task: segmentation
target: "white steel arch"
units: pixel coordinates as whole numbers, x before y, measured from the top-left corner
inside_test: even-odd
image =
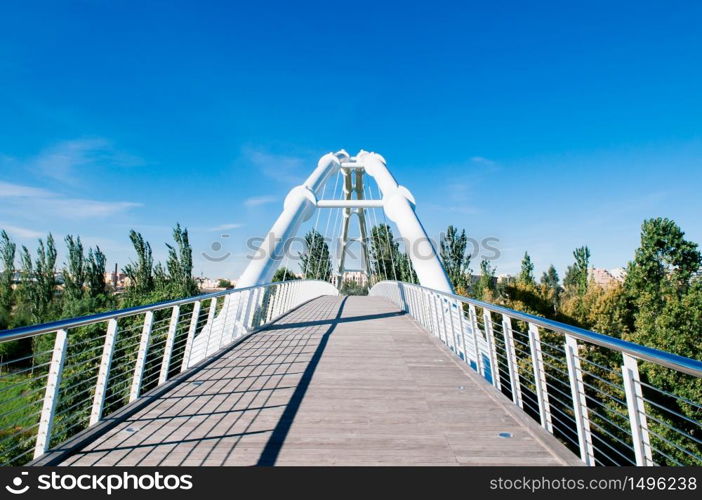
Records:
[[[265,257],[251,261],[237,283],[237,288],[251,286],[269,282],[282,259],[286,242],[295,235],[301,224],[312,216],[316,208],[344,207],[344,230],[342,234],[342,253],[340,265],[343,269],[343,256],[347,247],[348,221],[352,209],[382,207],[386,215],[397,227],[407,246],[407,251],[421,285],[448,293],[453,293],[453,289],[434,247],[415,212],[415,200],[407,188],[399,185],[388,169],[385,159],[379,154],[362,151],[353,158],[342,150],[334,154],[326,154],[319,160],[317,168],[303,184],[292,189],[285,199],[283,211],[265,237],[259,249]],[[318,200],[317,196],[323,186],[339,169],[352,170],[357,174],[357,183],[362,172],[374,178],[382,196],[382,200],[351,199],[350,172],[345,172],[345,200]],[[359,220],[362,224],[362,238],[365,238],[365,220],[360,215]]]

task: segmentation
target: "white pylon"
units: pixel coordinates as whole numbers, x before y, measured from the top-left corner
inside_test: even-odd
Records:
[[[292,189],[285,200],[283,211],[259,247],[258,258],[251,261],[237,283],[238,288],[269,282],[283,257],[286,242],[295,235],[301,224],[312,216],[316,208],[344,207],[344,220],[341,245],[342,251],[339,272],[343,272],[343,261],[348,242],[348,219],[355,207],[361,213],[362,209],[374,206],[382,207],[387,217],[396,224],[401,236],[405,240],[408,253],[420,283],[424,286],[438,290],[452,293],[453,289],[434,247],[415,212],[415,201],[408,189],[398,184],[388,169],[384,158],[379,154],[362,151],[353,158],[343,150],[336,153],[328,153],[321,158],[316,169],[303,184]],[[381,200],[363,200],[362,196],[352,199],[351,170],[358,176],[355,189],[359,189],[358,182],[363,173],[374,178],[382,196]],[[318,200],[317,196],[324,184],[341,169],[345,170],[344,183],[345,200]],[[358,217],[362,222],[361,238],[365,239],[365,219]],[[368,262],[364,255],[366,267]]]

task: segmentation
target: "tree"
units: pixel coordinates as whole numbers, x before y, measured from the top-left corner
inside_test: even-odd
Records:
[[[521,268],[520,273],[517,280],[519,284],[528,285],[534,285],[536,284],[534,276],[534,266],[528,253],[526,251],[521,263]]]
[[[559,283],[559,277],[557,271],[553,265],[550,265],[547,271],[543,273],[540,282],[544,285],[551,289],[556,289],[560,286]]]
[[[14,271],[14,267],[16,252],[16,244],[12,242],[5,230],[0,232],[0,265],[2,265],[2,270],[0,273],[0,329],[6,329],[10,322],[10,318],[13,305],[13,287],[12,289]]]
[[[67,235],[65,239],[68,255],[68,260],[65,264],[62,273],[64,284],[64,298],[70,301],[76,301],[82,299],[83,295],[83,289],[86,279],[86,266],[83,246],[79,236],[75,238],[71,235]]]
[[[86,281],[88,285],[88,295],[93,298],[104,297],[108,292],[105,280],[106,262],[106,256],[97,245],[95,250],[91,249],[89,250],[86,264]]]
[[[174,298],[191,296],[197,293],[197,285],[192,276],[193,267],[192,252],[187,229],[181,227],[179,223],[173,228],[173,237],[175,246],[166,243],[168,250],[168,258],[166,266],[168,273],[167,281],[174,296]]]
[[[399,245],[394,240],[391,228],[388,224],[380,224],[373,227],[371,231],[369,258],[371,261],[372,272],[375,276],[377,281],[388,280],[402,280],[402,259],[400,256]],[[410,274],[411,278],[411,272],[408,267],[405,272]]]
[[[295,273],[291,270],[285,267],[279,267],[273,275],[272,282],[279,282],[291,280],[295,280],[299,279]]]
[[[470,269],[470,255],[466,252],[468,242],[465,230],[458,231],[453,225],[449,225],[445,235],[442,235],[440,242],[440,256],[445,270],[455,290],[462,290],[465,295],[470,285],[469,279]]]
[[[402,252],[398,252],[397,256],[399,263],[398,265],[400,273],[399,279],[404,282],[409,283],[418,283],[418,279],[410,258],[406,254]]]
[[[575,249],[573,253],[575,260],[574,264],[568,267],[564,280],[564,286],[571,291],[582,295],[587,291],[589,276],[589,268],[590,250],[586,245]]]
[[[624,286],[628,304],[627,310],[630,333],[624,338],[628,340],[683,356],[700,359],[699,342],[699,326],[702,321],[702,281],[700,277],[702,257],[696,244],[685,239],[683,230],[671,220],[666,218],[647,219],[642,225],[640,246],[636,251],[633,261],[628,265]],[[662,420],[692,435],[699,435],[699,428],[690,424],[688,420],[697,418],[700,410],[684,401],[700,401],[702,397],[702,385],[697,378],[684,376],[672,370],[662,369],[654,364],[642,363],[640,367],[642,379],[647,383],[685,399],[672,400],[657,392],[650,394],[649,398],[674,408],[676,412],[687,418],[677,418],[669,414],[662,414],[652,407],[657,419],[649,424],[656,434],[697,454],[700,450],[690,449],[690,442],[681,441],[678,434],[670,432],[670,425],[659,425]],[[666,447],[667,452],[684,461],[686,457],[680,450]],[[658,441],[657,446],[666,446]]]
[[[129,236],[137,255],[137,262],[131,262],[124,267],[123,271],[130,280],[130,289],[135,293],[139,294],[151,292],[154,288],[154,273],[152,252],[150,244],[145,240],[141,234],[131,229]]]
[[[322,235],[314,229],[305,234],[305,250],[299,253],[301,269],[305,279],[317,279],[327,281],[331,278],[331,273],[332,269],[329,250],[328,246]]]
[[[547,271],[543,273],[540,281],[545,293],[547,299],[553,304],[554,312],[557,311],[558,307],[561,289],[559,282],[559,277],[557,271],[553,265],[550,265]]]
[[[479,300],[489,300],[493,298],[496,290],[495,283],[496,282],[495,275],[495,267],[491,266],[488,260],[482,259],[480,265],[480,277],[475,287],[475,297]]]

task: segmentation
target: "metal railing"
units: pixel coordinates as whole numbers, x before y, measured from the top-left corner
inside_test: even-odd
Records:
[[[702,362],[495,305],[402,282],[384,281],[372,287],[368,294],[388,298],[413,317],[516,405],[539,422],[544,429],[558,438],[588,465],[702,465]]]
[[[220,292],[0,332],[0,353],[9,359],[0,359],[0,465],[20,465],[37,458],[145,394],[245,335],[265,325],[310,299],[323,295],[338,295],[337,289],[325,281],[294,280]]]

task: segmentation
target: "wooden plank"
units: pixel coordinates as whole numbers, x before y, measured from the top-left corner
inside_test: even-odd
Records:
[[[305,305],[263,331],[251,337],[188,380],[158,398],[66,460],[65,465],[333,465],[458,465],[462,464],[509,465],[561,465],[578,463],[578,459],[533,422],[514,413],[520,410],[445,349],[414,320],[380,297],[323,297]],[[501,432],[511,433],[512,439],[498,437]]]

